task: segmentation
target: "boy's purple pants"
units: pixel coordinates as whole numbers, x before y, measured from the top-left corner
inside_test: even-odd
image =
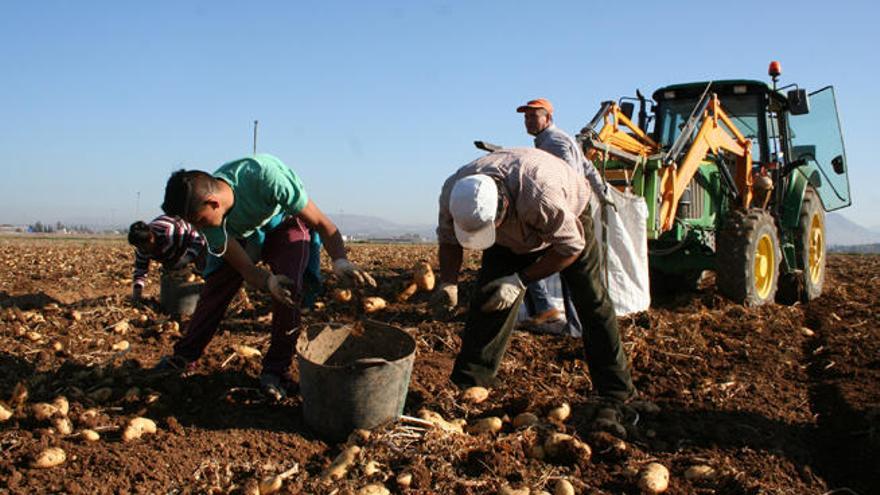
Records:
[[[288,372],[291,364],[300,322],[299,301],[302,289],[302,277],[309,258],[309,231],[297,217],[289,217],[267,234],[261,252],[261,259],[268,263],[274,273],[287,276],[296,284],[289,288],[297,305],[292,308],[274,301],[272,307],[271,344],[263,360],[263,372],[282,374]],[[174,354],[190,361],[198,359],[215,334],[228,306],[239,290],[243,281],[242,275],[225,262],[220,268],[206,278],[206,282],[184,336],[174,345]],[[228,242],[238,242],[232,238]]]

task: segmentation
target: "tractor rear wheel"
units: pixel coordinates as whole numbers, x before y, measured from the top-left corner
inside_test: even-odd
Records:
[[[716,258],[716,284],[719,292],[735,302],[750,306],[762,305],[773,301],[778,287],[779,269],[781,254],[775,220],[767,211],[758,209],[735,210],[730,213],[717,239]]]
[[[826,268],[826,261],[827,255],[825,241],[825,213],[817,194],[812,187],[808,186],[804,194],[798,226],[795,236],[795,250],[798,268],[795,272],[785,275],[781,283],[779,299],[783,302],[791,304],[797,301],[808,302],[820,296],[823,290]]]

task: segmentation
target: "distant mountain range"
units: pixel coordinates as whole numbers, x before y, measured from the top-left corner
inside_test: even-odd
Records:
[[[400,224],[373,216],[342,213],[329,214],[333,221],[344,235],[359,238],[388,238],[417,235],[426,240],[432,240],[436,238],[435,231],[436,225],[412,225]]]
[[[867,228],[851,221],[842,215],[837,213],[828,213],[826,216],[826,244],[829,246],[853,246],[871,244],[880,244],[880,231]]]

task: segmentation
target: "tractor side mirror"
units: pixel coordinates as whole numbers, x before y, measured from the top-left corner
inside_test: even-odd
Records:
[[[634,102],[627,102],[629,101],[620,103],[620,110],[631,122],[635,107]]]
[[[843,155],[838,155],[832,159],[832,168],[836,174],[841,175],[845,172],[845,165]]]
[[[805,89],[795,89],[788,91],[787,96],[789,106],[789,110],[792,115],[803,115],[809,113],[810,110],[809,105],[809,98]]]

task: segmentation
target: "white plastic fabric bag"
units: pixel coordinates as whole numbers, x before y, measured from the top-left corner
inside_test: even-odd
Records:
[[[621,192],[609,186],[611,199],[616,207],[606,206],[605,219],[608,235],[604,239],[600,203],[596,194],[591,195],[591,208],[593,220],[593,227],[600,253],[601,276],[605,281],[618,316],[647,310],[650,305],[649,277],[647,251],[647,207],[643,198],[635,195]],[[557,273],[545,279],[549,298],[551,305],[564,312],[564,306],[560,279]],[[529,317],[525,303],[519,309],[517,321],[526,321]]]
[[[609,187],[609,195],[615,206],[605,206],[605,223],[607,235],[603,233],[603,221],[598,199],[594,193],[591,199],[591,205],[593,216],[594,230],[602,259],[602,276],[605,281],[618,316],[647,310],[650,305],[650,296],[647,245],[647,207],[643,198]]]

